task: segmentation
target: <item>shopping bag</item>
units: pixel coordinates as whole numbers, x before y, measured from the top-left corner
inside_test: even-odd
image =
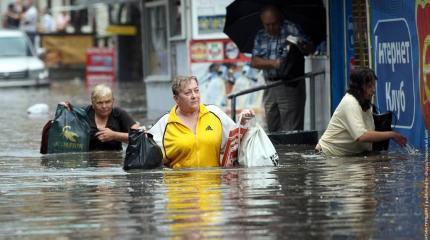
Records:
[[[373,113],[373,117],[375,126],[375,131],[390,131],[392,130],[391,126],[393,113],[389,111],[390,112],[380,113]],[[389,139],[381,141],[372,143],[372,150],[375,151],[379,151],[388,150],[389,144]]]
[[[49,129],[51,128],[53,121],[51,120],[49,120],[44,126],[42,130],[41,144],[40,149],[40,153],[43,154],[47,154],[48,152],[48,145]]]
[[[291,80],[304,75],[304,57],[302,53],[295,44],[290,44],[290,48],[287,56],[286,57],[281,59],[281,63],[279,69],[277,70],[278,74],[279,77],[284,81],[286,85],[291,87],[295,87],[298,85],[298,81],[304,81],[304,79],[300,79],[295,81],[289,81]]]
[[[52,122],[52,126],[49,128],[48,139],[48,144],[47,153],[55,153],[78,152],[86,152],[89,150],[90,132],[90,127],[87,115],[84,109],[70,105],[71,111],[67,110],[65,106],[59,103],[56,110],[55,116]]]
[[[162,152],[160,148],[153,139],[151,134],[147,133],[142,129],[130,129],[129,133],[128,144],[126,151],[123,168],[124,170],[139,169],[152,169],[161,166],[162,162],[163,156]]]
[[[239,138],[239,134],[242,138],[245,133],[246,133],[247,129],[239,124],[236,124],[238,125],[234,128],[230,130],[229,135],[220,165],[224,167],[230,167],[237,166],[238,164],[238,152]],[[240,124],[240,119],[239,122]]]
[[[279,162],[279,157],[277,152],[275,148],[267,135],[262,127],[256,122],[255,117],[247,122],[247,132],[243,137],[239,136],[239,144],[238,159],[239,165],[247,167],[262,166],[278,166]]]

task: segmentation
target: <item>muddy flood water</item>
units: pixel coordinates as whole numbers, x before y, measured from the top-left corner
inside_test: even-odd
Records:
[[[422,153],[411,155],[401,149],[393,149],[390,153],[365,157],[327,158],[313,153],[312,146],[276,146],[280,157],[280,167],[246,168],[218,168],[175,170],[165,169],[126,172],[122,170],[123,152],[97,152],[81,154],[59,154],[39,155],[40,136],[43,125],[52,117],[57,103],[63,100],[69,100],[79,105],[89,103],[88,91],[80,81],[57,82],[46,88],[0,89],[0,121],[2,129],[0,136],[0,239],[258,239],[429,239],[429,181],[428,154]],[[138,83],[120,85],[115,88],[116,104],[130,112],[137,121],[145,122],[145,101],[143,85]],[[48,103],[51,113],[42,115],[27,115],[26,109],[36,103]]]

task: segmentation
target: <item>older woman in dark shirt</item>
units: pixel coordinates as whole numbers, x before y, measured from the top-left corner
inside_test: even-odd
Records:
[[[118,107],[114,107],[114,97],[111,88],[105,85],[101,84],[96,86],[95,86],[91,94],[91,105],[85,107],[88,117],[91,129],[90,132],[90,144],[89,149],[90,151],[109,150],[122,150],[122,142],[128,142],[128,132],[130,128],[138,128],[139,124],[135,121],[132,118],[126,111]],[[70,106],[68,102],[63,103],[66,107]]]

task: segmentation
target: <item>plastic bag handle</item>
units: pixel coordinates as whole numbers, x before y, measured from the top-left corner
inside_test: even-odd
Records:
[[[239,161],[240,155],[240,151],[241,137],[242,117],[244,115],[240,114],[239,116],[238,123],[238,138],[237,153],[237,161]]]
[[[238,146],[237,153],[238,151],[237,158],[239,159],[240,152],[241,136],[243,131],[240,130],[243,129],[248,129],[249,127],[250,118],[245,124],[242,124],[243,114],[240,114],[239,116],[238,125],[237,123],[238,127],[238,144],[237,148]]]

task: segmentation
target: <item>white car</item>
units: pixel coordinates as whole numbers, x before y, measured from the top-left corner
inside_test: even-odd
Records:
[[[48,71],[45,66],[44,62],[39,59],[36,54],[33,46],[24,32],[17,30],[8,30],[0,29],[0,87],[34,86],[49,85]]]

